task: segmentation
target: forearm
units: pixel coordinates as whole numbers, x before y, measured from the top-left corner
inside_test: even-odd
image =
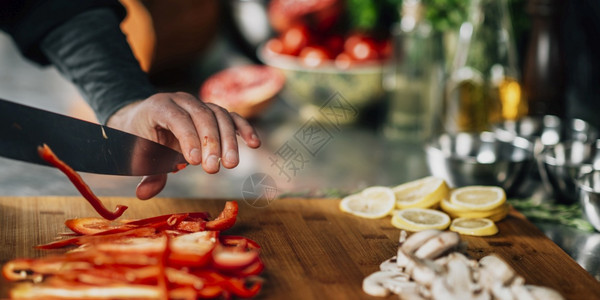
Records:
[[[112,114],[129,103],[149,97],[156,92],[145,74],[141,69],[119,27],[119,20],[110,9],[102,8],[89,11],[76,16],[52,31],[43,39],[40,48],[54,66],[77,86],[83,96],[96,113],[100,123],[104,124]]]

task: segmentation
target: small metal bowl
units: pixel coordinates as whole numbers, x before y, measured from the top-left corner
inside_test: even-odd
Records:
[[[509,120],[493,125],[493,130],[499,139],[508,141],[516,137],[522,137],[527,139],[534,143],[534,156],[542,152],[544,148],[555,145],[566,140],[575,140],[583,142],[588,142],[593,141],[599,137],[599,133],[597,129],[584,120],[578,119],[571,119],[565,122],[555,115],[547,115],[543,116],[530,116],[522,118],[518,120]]]
[[[500,186],[510,195],[514,195],[526,176],[533,162],[533,156],[532,143],[526,139],[518,137],[513,138],[510,142],[499,140],[493,132],[483,132],[481,133],[470,133],[444,134],[434,139],[426,145],[427,163],[431,174],[445,179],[450,186],[457,187],[472,185],[487,185]]]
[[[576,179],[582,174],[590,171],[595,168],[600,168],[600,152],[598,149],[600,142],[591,143],[571,140],[559,143],[553,146],[546,148],[540,155],[538,162],[538,167],[543,182],[547,192],[553,195],[558,202],[569,204],[573,203],[577,201],[577,192]]]
[[[578,198],[582,206],[583,214],[594,227],[598,231],[600,231],[600,170],[592,170],[592,171],[585,173],[578,178],[576,182],[577,186]]]

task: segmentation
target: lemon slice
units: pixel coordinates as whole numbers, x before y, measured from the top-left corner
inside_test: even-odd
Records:
[[[450,218],[446,213],[433,209],[413,208],[404,209],[395,211],[391,221],[393,226],[402,229],[410,231],[420,231],[430,229],[435,229],[444,230],[450,225]]]
[[[428,208],[433,207],[439,203],[443,199],[448,197],[449,190],[447,184],[443,179],[431,176],[399,185],[393,188],[396,199],[396,205],[398,209],[411,208],[415,207],[420,208]]]
[[[456,232],[460,234],[478,236],[488,236],[496,234],[498,232],[498,228],[492,220],[485,218],[458,218],[454,219],[450,225],[450,230]]]
[[[450,196],[450,202],[460,209],[465,210],[491,210],[498,207],[506,202],[506,194],[502,188],[493,186],[468,186],[466,187],[459,188],[453,191]]]
[[[391,188],[385,187],[375,186],[364,189],[361,193],[350,195],[342,199],[340,203],[340,209],[343,211],[360,217],[372,219],[381,218],[390,214],[393,210],[395,206],[395,197]]]
[[[440,208],[445,212],[452,218],[488,218],[496,222],[501,220],[506,217],[509,211],[510,207],[508,203],[506,202],[497,207],[490,210],[481,210],[465,209],[464,207],[456,205],[452,203],[445,199],[440,202]]]

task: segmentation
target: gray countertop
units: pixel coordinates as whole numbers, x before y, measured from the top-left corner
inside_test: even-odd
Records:
[[[308,123],[299,119],[295,110],[279,98],[261,117],[252,121],[256,126],[264,143],[258,150],[240,149],[240,165],[232,170],[222,169],[219,173],[212,175],[204,173],[200,167],[190,167],[170,176],[167,185],[157,197],[202,198],[239,198],[247,196],[249,180],[261,174],[272,179],[270,186],[276,189],[277,194],[294,194],[324,196],[331,194],[350,193],[371,185],[381,185],[392,186],[428,175],[427,167],[422,147],[417,144],[395,142],[384,139],[375,126],[344,126],[330,130],[325,140],[317,148],[303,147],[295,137]],[[93,115],[74,87],[51,68],[40,69],[20,57],[11,41],[4,35],[0,33],[0,98],[9,100],[93,121]],[[0,196],[78,195],[77,191],[59,171],[51,168],[0,158]],[[560,225],[536,223],[541,230],[595,277],[600,280],[600,234],[584,232]],[[117,196],[134,197],[136,185],[140,178],[86,174],[81,175],[98,196]],[[282,168],[278,160],[285,149],[304,154],[291,168]]]

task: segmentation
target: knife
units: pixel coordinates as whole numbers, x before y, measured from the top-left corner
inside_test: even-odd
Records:
[[[36,164],[50,165],[38,156],[37,147],[45,143],[50,147],[57,156],[76,171],[103,174],[137,176],[162,174],[176,171],[187,163],[181,153],[170,148],[146,139],[108,127],[66,116],[0,99],[0,156]]]

